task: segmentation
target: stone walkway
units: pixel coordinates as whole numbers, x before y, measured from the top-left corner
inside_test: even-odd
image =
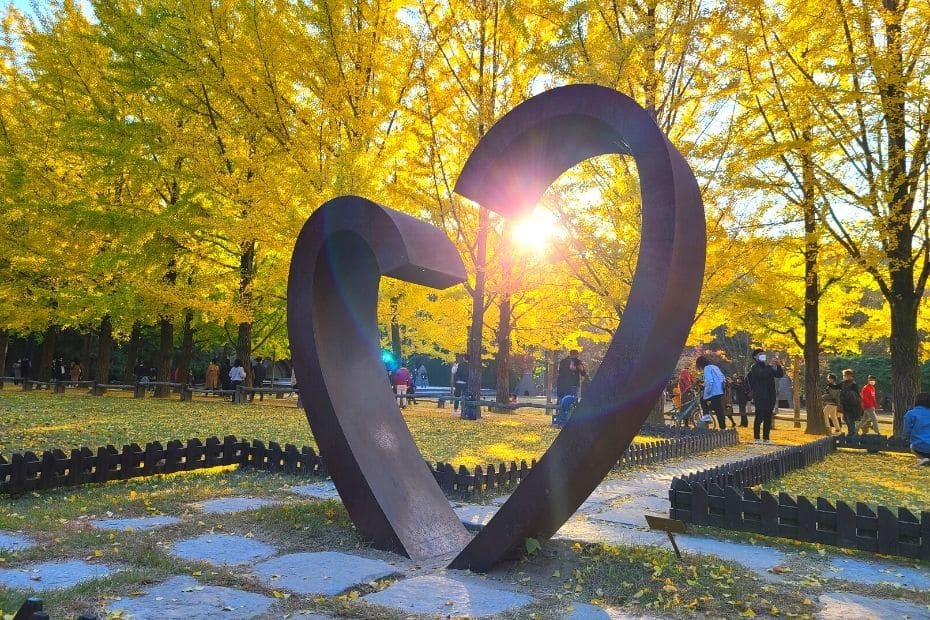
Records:
[[[668,490],[674,477],[781,449],[779,445],[742,444],[737,447],[707,453],[669,463],[646,472],[633,472],[618,479],[606,479],[553,538],[633,546],[650,545],[672,549],[667,534],[649,531],[644,515],[648,513],[667,517],[669,509]],[[712,555],[741,564],[765,581],[838,580],[854,584],[885,585],[921,591],[930,590],[930,571],[878,559],[859,559],[827,551],[816,557],[801,552],[761,545],[689,535],[677,535],[676,542],[683,553]],[[822,618],[838,618],[899,617],[930,619],[930,609],[908,602],[857,596],[850,598],[840,593],[821,596]],[[480,529],[506,500],[507,495],[492,499],[489,505],[455,504],[455,511],[469,529]]]
[[[311,601],[355,591],[365,603],[383,606],[403,615],[422,614],[428,617],[491,617],[501,613],[529,614],[524,608],[540,601],[492,576],[487,578],[460,571],[426,569],[396,555],[377,560],[362,553],[320,552],[286,552],[252,534],[211,533],[182,537],[165,545],[165,551],[183,561],[232,568],[248,582],[260,585],[264,594],[199,581],[201,571],[170,577],[124,598],[108,601],[107,610],[126,618],[279,618],[323,620],[331,617],[323,613],[296,609],[287,599]],[[788,549],[681,534],[676,539],[683,552],[716,556],[743,564],[763,581],[805,584],[812,579],[833,589],[818,596],[818,617],[827,620],[901,617],[930,619],[930,609],[909,601],[868,597],[841,591],[864,585],[892,584],[897,588],[930,591],[930,571],[883,560],[852,558],[838,553],[808,554]],[[668,489],[674,476],[776,450],[780,446],[751,444],[700,455],[643,471],[636,471],[604,481],[555,537],[563,539],[631,545],[671,546],[666,535],[648,531],[643,514],[668,514]],[[66,588],[112,575],[131,567],[105,564],[90,558],[14,566],[11,562],[0,570],[0,585],[25,592],[38,592]],[[99,530],[148,531],[189,523],[203,515],[244,513],[288,501],[282,497],[229,497],[192,504],[178,516],[98,519],[90,523]],[[655,620],[654,616],[630,615],[622,611],[571,601],[567,599],[549,612],[575,620]],[[484,505],[453,503],[454,510],[468,527],[479,530],[507,498],[499,497]],[[339,499],[332,482],[328,481],[291,487],[291,494],[315,500]],[[22,551],[38,543],[21,533],[0,532],[0,549]]]

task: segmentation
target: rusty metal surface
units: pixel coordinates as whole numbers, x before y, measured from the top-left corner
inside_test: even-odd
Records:
[[[398,550],[417,560],[458,554],[450,566],[485,572],[529,538],[548,539],[574,513],[630,444],[672,372],[691,325],[701,289],[706,241],[703,209],[698,187],[690,168],[644,110],[627,97],[604,87],[581,85],[555,89],[532,98],[507,114],[485,135],[467,161],[455,191],[509,218],[530,210],[558,175],[588,158],[613,152],[633,156],[639,172],[643,210],[640,254],[623,321],[574,416],[536,466],[482,531],[470,541],[420,456],[391,393],[380,357],[376,312],[378,283],[381,274],[435,287],[446,287],[465,279],[462,263],[450,241],[435,227],[358,197],[341,197],[325,204],[309,218],[296,242],[288,285],[288,327],[297,376],[310,424],[338,490],[361,536],[381,548]]]
[[[649,414],[673,370],[691,326],[701,290],[706,246],[704,212],[697,183],[687,163],[661,132],[649,114],[628,97],[599,86],[579,85],[550,90],[521,104],[497,122],[481,140],[464,167],[455,191],[507,217],[518,217],[531,208],[559,175],[584,160],[607,152],[633,156],[639,172],[642,204],[642,236],[636,272],[621,324],[578,409],[546,453],[503,506],[452,563],[452,567],[486,571],[530,537],[540,540],[552,536],[588,497],[625,450]]]
[[[358,197],[346,196],[327,202],[310,216],[296,241],[288,280],[288,328],[297,379],[310,425],[333,481],[361,537],[380,548],[398,551],[413,559],[432,558],[459,551],[469,538],[419,453],[391,391],[380,355],[377,309],[378,283],[382,274],[436,288],[445,288],[464,280],[465,274],[461,259],[448,237],[432,225]]]

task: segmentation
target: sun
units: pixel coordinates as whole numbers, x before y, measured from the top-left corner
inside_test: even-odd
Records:
[[[538,254],[545,254],[554,242],[561,236],[562,231],[554,214],[537,206],[530,214],[513,224],[511,235],[515,245],[532,250]]]

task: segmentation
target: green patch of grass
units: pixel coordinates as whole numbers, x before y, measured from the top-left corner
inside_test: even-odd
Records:
[[[745,568],[718,558],[686,555],[680,562],[671,551],[653,547],[630,548],[599,544],[576,545],[579,567],[564,577],[563,588],[566,592],[579,592],[601,604],[639,607],[652,611],[679,617],[693,616],[700,613],[715,617],[753,617],[757,615],[793,615],[797,617],[811,616],[816,609],[812,600],[792,588],[781,585],[760,585],[758,578]]]
[[[260,495],[286,491],[291,486],[305,483],[308,479],[265,472],[224,468],[212,469],[87,485],[77,488],[63,488],[27,494],[19,499],[5,498],[0,504],[0,529],[32,531],[70,531],[86,529],[86,521],[93,518],[130,517],[164,514],[180,514],[188,504],[205,499],[235,495]]]
[[[832,502],[839,500],[849,503],[854,506],[856,502],[863,502],[872,506],[884,505],[894,511],[901,506],[913,511],[930,510],[930,468],[915,466],[916,460],[912,455],[889,452],[878,454],[869,454],[860,450],[841,450],[828,456],[824,461],[796,471],[762,486],[766,490],[775,493],[782,491],[793,496],[802,495],[812,500],[822,497]]]
[[[175,397],[168,399],[135,399],[112,395],[93,397],[78,393],[58,395],[43,391],[24,392],[9,388],[0,391],[0,455],[29,450],[39,454],[44,450],[58,448],[66,451],[79,446],[97,447],[109,444],[119,447],[134,442],[144,446],[145,442],[232,435],[247,439],[316,446],[305,414],[290,400],[271,399],[246,405],[235,405],[220,399],[199,399],[192,402],[181,402]],[[479,421],[463,421],[448,408],[442,410],[424,403],[406,408],[402,414],[422,455],[429,462],[446,462],[471,468],[480,465],[539,460],[560,431],[550,426],[550,417],[528,409],[505,414],[483,413]],[[653,437],[636,437],[633,441],[651,441]]]

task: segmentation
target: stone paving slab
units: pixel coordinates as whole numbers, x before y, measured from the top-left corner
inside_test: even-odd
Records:
[[[267,558],[277,553],[277,549],[270,545],[244,536],[229,534],[205,534],[197,537],[176,542],[172,548],[172,555],[187,561],[206,561],[214,564],[239,565],[250,564],[259,559]]]
[[[668,544],[668,537],[664,534],[636,528],[631,528],[580,517],[573,517],[557,532],[553,539],[563,539],[605,543],[609,544],[631,546],[660,546]]]
[[[288,490],[293,493],[312,498],[323,500],[327,500],[331,499],[340,500],[340,497],[332,481],[323,481],[325,482],[314,483],[291,487]]]
[[[16,533],[8,533],[0,532],[0,549],[12,551],[20,551],[35,546],[35,542],[31,537]]]
[[[833,578],[865,584],[874,584],[889,583],[916,590],[930,590],[930,574],[926,571],[881,561],[866,560],[855,558],[836,558],[831,561],[827,570],[822,573],[823,577]]]
[[[282,503],[278,500],[267,498],[235,497],[229,497],[203,501],[193,504],[194,507],[199,509],[207,514],[223,514],[241,512],[251,510],[255,510],[267,506],[276,505]]]
[[[821,608],[816,617],[820,620],[884,620],[894,618],[906,618],[910,620],[930,620],[930,611],[927,607],[906,601],[900,601],[868,597],[844,592],[827,592],[818,597]]]
[[[782,577],[769,571],[770,568],[783,564],[786,560],[786,554],[774,548],[758,545],[743,544],[709,538],[686,535],[677,535],[676,541],[681,551],[706,555],[715,553],[719,558],[738,563],[753,571],[762,579],[766,581],[784,581]]]
[[[645,616],[638,614],[629,614],[621,610],[610,608],[602,608],[594,605],[582,603],[573,603],[567,611],[566,620],[659,620],[659,618],[652,616]]]
[[[486,505],[466,504],[453,508],[454,511],[466,528],[476,530],[485,526],[499,509],[499,506],[493,505]]]
[[[91,521],[92,526],[99,529],[123,531],[134,530],[148,530],[177,524],[181,522],[181,519],[173,516],[160,515],[158,516],[153,516],[133,518],[122,518],[100,519]]]
[[[653,498],[654,501],[640,501],[646,498],[638,498],[636,502],[604,510],[603,505],[600,511],[588,513],[588,518],[619,524],[628,525],[641,528],[648,527],[645,517],[646,513],[667,517],[669,505],[668,501],[663,502],[657,498]]]
[[[611,617],[605,609],[590,604],[580,603],[573,603],[570,607],[566,616],[566,620],[611,620]]]
[[[111,602],[108,607],[109,611],[121,611],[124,617],[141,620],[155,618],[162,620],[212,620],[217,618],[240,619],[252,618],[266,613],[275,602],[274,598],[258,594],[225,587],[202,584],[192,577],[186,576],[178,576],[146,590],[143,596]]]
[[[487,582],[451,574],[447,576],[436,575],[416,577],[399,581],[384,590],[361,598],[367,602],[391,608],[404,613],[416,613],[454,617],[466,616],[473,618],[484,617],[520,608],[535,601],[529,596],[494,587]]]
[[[64,560],[28,565],[18,568],[0,569],[0,585],[17,590],[29,590],[42,592],[47,590],[69,588],[82,582],[107,576],[120,569],[100,564],[93,564],[80,560]]]
[[[275,589],[281,589],[298,594],[335,596],[356,585],[366,584],[399,572],[397,568],[386,562],[338,552],[304,552],[285,555],[254,565],[253,572],[264,584]]]

